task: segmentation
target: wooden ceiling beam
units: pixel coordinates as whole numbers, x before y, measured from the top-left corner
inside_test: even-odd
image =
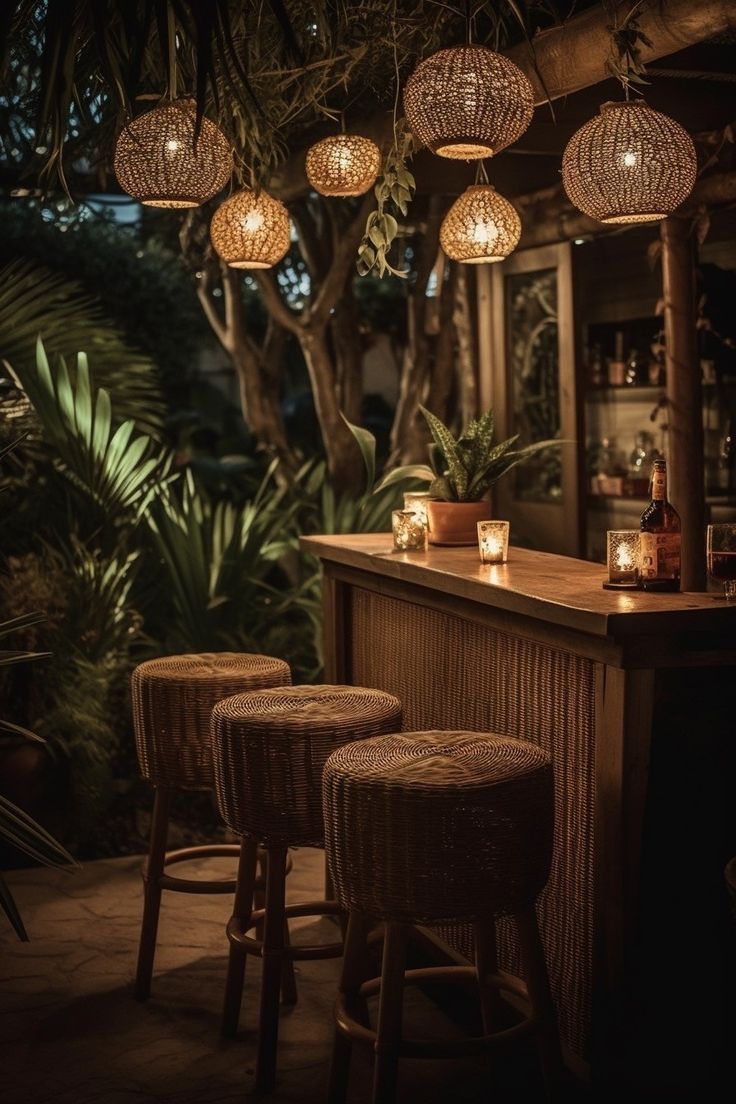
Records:
[[[570,202],[561,186],[547,189],[532,196],[518,198],[513,201],[520,210],[523,228],[519,248],[545,245],[571,239],[622,231],[622,225],[607,226],[579,212]],[[712,174],[697,181],[689,198],[675,214],[682,217],[692,217],[700,207],[712,208],[736,203],[736,170]]]
[[[610,52],[610,34],[611,14],[599,4],[562,24],[539,34],[533,39],[534,51],[525,42],[502,52],[524,71],[533,84],[536,105],[560,98],[611,78],[605,64]],[[649,62],[671,54],[704,40],[736,29],[736,5],[733,0],[661,0],[660,4],[644,5],[639,17],[639,27],[652,43],[651,47],[642,46],[642,60]],[[272,178],[268,189],[284,201],[293,200],[308,189],[304,165],[305,149],[293,152]],[[392,113],[383,111],[363,120],[349,120],[351,129],[383,145],[392,138]],[[623,0],[616,8],[622,19],[631,9],[631,0]]]

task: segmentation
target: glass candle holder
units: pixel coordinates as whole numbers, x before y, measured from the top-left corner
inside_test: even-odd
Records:
[[[508,558],[508,549],[510,525],[508,521],[483,520],[477,523],[479,551],[481,563],[490,564],[501,564],[506,562]]]
[[[428,529],[429,527],[427,504],[430,496],[428,492],[406,492],[403,497],[404,510],[413,512],[420,518]]]
[[[608,581],[602,585],[607,589],[634,589],[638,588],[640,549],[640,534],[638,530],[618,530],[607,532],[607,555]]]
[[[424,521],[412,510],[394,510],[392,514],[393,547],[395,551],[426,551],[427,545],[427,527]]]

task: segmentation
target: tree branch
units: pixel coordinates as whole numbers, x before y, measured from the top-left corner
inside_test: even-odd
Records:
[[[304,325],[300,316],[291,310],[286,304],[278,289],[278,285],[272,272],[258,272],[253,274],[261,292],[266,309],[276,322],[292,333],[298,334]]]
[[[196,289],[198,298],[208,322],[216,337],[226,352],[231,352],[230,338],[226,324],[220,316],[210,296],[212,285],[212,272],[210,266],[205,266],[202,277],[197,283]]]
[[[334,253],[331,266],[319,290],[309,313],[311,322],[318,326],[326,323],[332,308],[342,292],[351,267],[354,263],[357,250],[363,234],[363,229],[369,213],[375,201],[372,191],[368,191],[352,220],[346,229]]]

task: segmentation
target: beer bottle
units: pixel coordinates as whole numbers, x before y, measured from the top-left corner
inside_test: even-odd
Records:
[[[641,516],[640,529],[640,586],[647,591],[678,591],[680,587],[681,561],[681,521],[679,515],[667,498],[667,472],[665,459],[658,459],[654,461],[651,483],[652,500]]]

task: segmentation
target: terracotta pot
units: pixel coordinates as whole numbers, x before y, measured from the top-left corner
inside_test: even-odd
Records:
[[[429,543],[437,545],[453,545],[460,546],[477,544],[477,521],[490,519],[490,503],[488,497],[476,502],[448,502],[430,499],[427,504],[429,521]]]

